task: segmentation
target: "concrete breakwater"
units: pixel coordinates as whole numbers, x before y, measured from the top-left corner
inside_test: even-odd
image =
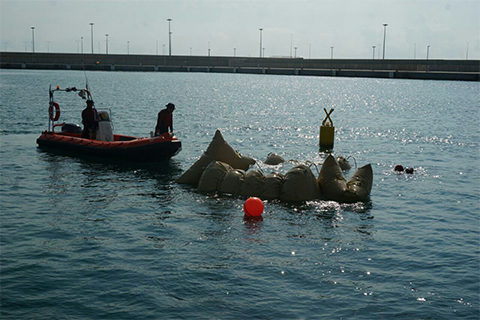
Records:
[[[110,71],[176,72],[204,72],[227,73],[262,74],[313,76],[360,77],[383,78],[447,80],[480,81],[480,60],[384,60],[362,59],[313,59],[291,58],[266,58],[187,56],[95,54],[43,53],[33,53],[1,52],[0,57],[0,69],[37,69],[60,70],[87,70]]]

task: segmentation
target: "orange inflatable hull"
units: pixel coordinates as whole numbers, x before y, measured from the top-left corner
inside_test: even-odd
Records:
[[[44,131],[37,140],[37,144],[42,148],[49,148],[68,152],[72,152],[79,155],[88,155],[125,161],[146,162],[154,162],[167,160],[179,153],[181,150],[181,142],[175,137],[165,133],[161,136],[140,138],[131,136],[119,135],[114,135],[114,141],[107,142],[90,139],[81,138],[80,134],[72,133],[60,133]]]

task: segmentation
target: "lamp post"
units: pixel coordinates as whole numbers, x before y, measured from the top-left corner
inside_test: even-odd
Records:
[[[81,52],[83,55],[83,37],[81,37]]]
[[[262,56],[262,33],[263,29],[261,28],[259,29],[260,33],[260,59]]]
[[[234,57],[236,57],[236,48],[233,48],[234,52]]]
[[[127,54],[129,54],[129,45],[130,41],[127,41]]]
[[[387,24],[383,24],[384,28],[384,34],[383,49],[383,59],[385,59],[385,52],[386,36],[386,27],[389,25]]]
[[[156,55],[158,55],[158,40],[156,40]]]
[[[162,47],[162,55],[165,55],[165,44],[163,44]]]
[[[294,47],[295,52],[294,57],[295,59],[296,57],[297,47]]]
[[[293,34],[291,34],[291,38],[290,49],[290,58],[292,58],[292,54],[293,40]]]
[[[35,27],[31,27],[32,33],[32,53],[35,53],[35,48],[34,37],[34,33]]]
[[[372,46],[373,51],[373,55],[372,60],[376,59],[375,58],[375,50],[376,46]]]
[[[331,50],[331,58],[333,61],[333,54],[334,48],[332,45]]]
[[[466,58],[467,61],[468,59],[468,55],[469,47],[469,43],[467,42]]]
[[[105,34],[106,38],[106,53],[108,56],[108,34]]]
[[[91,29],[91,49],[93,55],[94,52],[94,47],[93,32],[93,27],[94,23],[90,23]]]
[[[426,60],[430,59],[429,58],[429,51],[430,45],[428,45],[427,48],[427,53]]]
[[[171,34],[170,24],[172,20],[173,19],[167,19],[169,26],[169,56],[171,56],[171,36],[172,32]]]
[[[208,55],[210,58],[210,42],[208,42]]]

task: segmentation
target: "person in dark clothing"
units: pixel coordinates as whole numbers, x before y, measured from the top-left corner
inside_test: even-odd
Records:
[[[172,115],[175,108],[175,105],[172,103],[167,103],[166,108],[162,110],[158,113],[158,117],[157,124],[155,128],[155,135],[160,135],[167,132],[170,127],[170,132],[173,132],[173,119]]]
[[[94,104],[93,100],[87,100],[86,103],[87,103],[87,107],[82,111],[82,122],[84,126],[84,128],[82,132],[82,138],[91,139],[94,137],[96,129],[97,123],[95,119],[96,114],[96,110],[92,108]]]

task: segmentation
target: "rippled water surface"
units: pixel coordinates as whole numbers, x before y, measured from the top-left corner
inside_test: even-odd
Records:
[[[1,319],[308,319],[371,318],[424,319],[479,319],[480,283],[480,185],[479,164],[480,87],[479,83],[221,74],[87,72],[96,107],[111,107],[116,133],[146,136],[154,129],[157,113],[168,101],[176,104],[173,129],[184,145],[181,154],[160,165],[113,163],[52,153],[38,149],[35,140],[47,126],[48,86],[85,86],[85,73],[73,71],[0,71],[1,259]],[[194,187],[174,184],[174,180],[190,167],[207,147],[218,128],[233,148],[258,160],[258,165],[265,173],[276,170],[284,173],[295,164],[291,162],[273,167],[261,163],[271,151],[291,160],[314,162],[319,169],[326,155],[318,149],[319,126],[325,115],[323,108],[335,110],[331,116],[336,126],[334,155],[352,156],[359,167],[371,162],[374,172],[374,183],[370,200],[349,205],[323,201],[299,203],[266,202],[262,222],[244,221],[242,209],[244,198],[200,194]],[[61,121],[80,123],[80,114],[85,104],[74,94],[57,96],[62,110]],[[416,168],[414,175],[393,174],[396,163]]]

